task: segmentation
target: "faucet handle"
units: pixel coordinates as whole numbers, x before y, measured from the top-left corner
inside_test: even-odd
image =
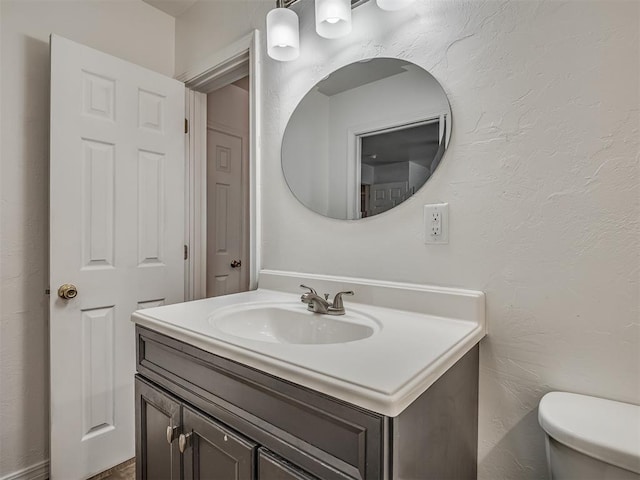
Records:
[[[343,291],[337,293],[334,298],[333,301],[332,307],[335,309],[344,309],[344,307],[342,297],[344,295],[348,295],[353,296],[355,292],[351,291]]]
[[[310,293],[316,295],[318,295],[317,294],[316,290],[311,287],[307,286],[303,284],[301,284],[300,287],[308,290],[310,291],[306,293]]]
[[[301,302],[305,303],[309,305],[310,305],[311,299],[313,296],[317,296],[317,294],[316,290],[311,287],[301,284],[300,287],[303,288],[310,290],[301,295]]]

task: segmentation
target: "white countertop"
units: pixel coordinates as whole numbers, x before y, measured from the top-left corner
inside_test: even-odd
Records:
[[[261,273],[259,290],[137,311],[131,316],[134,322],[204,350],[387,416],[397,416],[487,334],[484,313],[484,296],[482,292],[357,279],[269,271]],[[262,302],[290,302],[304,311],[307,306],[300,301],[299,283],[305,283],[333,294],[339,290],[354,289],[357,296],[344,299],[346,309],[373,316],[381,323],[381,329],[366,339],[345,343],[313,345],[269,343],[237,337],[213,328],[208,318],[219,308],[245,303]],[[361,299],[376,300],[360,304]]]

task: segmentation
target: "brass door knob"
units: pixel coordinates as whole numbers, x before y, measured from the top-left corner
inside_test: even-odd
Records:
[[[240,260],[233,260],[230,264],[231,268],[238,268],[242,266],[242,264]]]
[[[76,297],[78,293],[76,286],[72,284],[64,284],[58,288],[58,295],[60,298],[67,299],[72,299]]]

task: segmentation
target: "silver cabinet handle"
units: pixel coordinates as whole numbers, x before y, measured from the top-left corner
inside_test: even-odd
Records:
[[[191,439],[192,433],[187,433],[189,434],[180,434],[179,437],[179,449],[181,453],[184,453],[187,448],[191,446]]]
[[[171,427],[173,426],[167,426],[166,433],[166,438],[168,443],[170,444],[177,438],[180,428],[177,426]]]

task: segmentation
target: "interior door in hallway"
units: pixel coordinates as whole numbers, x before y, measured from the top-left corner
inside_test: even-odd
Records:
[[[180,82],[57,36],[51,37],[50,218],[50,425],[50,479],[55,480],[72,480],[90,477],[134,456],[134,400],[135,338],[130,316],[133,310],[183,301],[184,272],[184,86]],[[60,292],[65,298],[58,296],[58,288],[65,284],[74,284]]]
[[[231,134],[209,126],[207,130],[207,289],[207,297],[236,293],[247,289],[242,267],[247,267],[243,252],[243,238],[244,224],[242,204],[243,200],[242,179],[243,140],[241,136]]]

